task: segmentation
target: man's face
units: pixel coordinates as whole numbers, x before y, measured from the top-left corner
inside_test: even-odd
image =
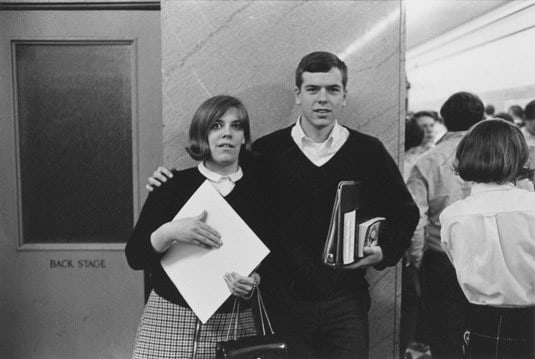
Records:
[[[421,116],[416,119],[416,121],[418,125],[424,132],[424,138],[423,143],[427,143],[431,142],[434,138],[435,134],[435,124],[436,122],[434,118],[427,116]]]
[[[535,136],[535,119],[526,119],[525,122],[525,127],[527,131],[531,134]]]
[[[300,88],[296,88],[296,104],[300,105],[303,118],[302,126],[306,133],[307,129],[320,131],[326,127],[332,126],[337,118],[342,109],[346,104],[346,90],[343,88],[341,71],[337,68],[333,68],[328,72],[304,72],[302,75],[303,82]]]

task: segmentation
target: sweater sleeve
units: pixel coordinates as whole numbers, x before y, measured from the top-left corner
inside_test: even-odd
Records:
[[[387,219],[381,234],[379,244],[383,252],[383,261],[375,266],[376,269],[381,270],[389,266],[393,266],[398,262],[411,243],[411,237],[418,222],[419,216],[418,208],[414,202],[411,195],[406,186],[399,170],[396,164],[381,142],[377,140],[378,146],[377,152],[378,156],[377,160],[374,164],[377,175],[374,181],[376,185],[375,195],[376,193],[378,211]]]
[[[150,193],[143,207],[137,222],[131,236],[126,245],[125,252],[128,263],[133,270],[151,270],[156,266],[158,266],[163,254],[155,251],[151,243],[150,238],[152,233],[163,224],[171,220],[174,215],[170,209],[170,203],[169,199],[173,198],[171,189],[174,187],[174,181],[177,176],[175,177]]]

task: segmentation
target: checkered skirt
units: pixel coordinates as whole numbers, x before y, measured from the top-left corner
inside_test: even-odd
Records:
[[[146,305],[136,335],[133,359],[157,358],[162,359],[193,358],[194,341],[197,318],[192,310],[172,303],[161,297],[152,290]],[[196,359],[210,359],[215,358],[215,346],[218,341],[225,341],[232,313],[215,313],[206,324],[201,324],[197,350]],[[238,337],[256,335],[257,332],[251,308],[239,313]]]

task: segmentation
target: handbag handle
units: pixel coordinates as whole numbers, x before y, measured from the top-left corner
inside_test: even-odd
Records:
[[[272,327],[271,322],[264,303],[261,293],[259,284],[256,289],[257,289],[257,298],[260,317],[262,328],[263,336],[267,335],[266,332],[266,321],[268,327],[271,334],[275,334],[275,333]],[[229,324],[227,332],[225,341],[229,341],[230,333],[234,323],[234,332],[233,339],[236,340],[237,338],[237,333],[239,317],[240,305],[239,299],[236,297],[234,300],[231,318]]]
[[[234,300],[233,307],[231,317],[228,328],[225,341],[229,340],[230,331],[232,327],[233,321],[234,323],[234,338],[232,339],[236,340],[237,338],[237,330],[239,318],[239,308],[240,304],[238,299],[236,296]]]
[[[264,320],[264,316],[267,323],[269,327],[271,334],[275,334],[271,324],[271,322],[268,314],[261,294],[260,288],[258,285],[257,292],[257,298],[260,316],[262,327],[263,335],[266,335],[265,325]]]

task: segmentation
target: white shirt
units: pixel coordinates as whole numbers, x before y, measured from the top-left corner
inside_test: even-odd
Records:
[[[198,166],[199,171],[203,176],[207,178],[217,191],[224,197],[228,195],[232,191],[235,186],[235,182],[236,182],[243,177],[243,172],[240,166],[237,171],[227,176],[223,176],[217,173],[210,170],[201,162]]]
[[[498,185],[477,183],[472,186],[471,195],[447,207],[440,215],[442,244],[456,270],[457,278],[464,293],[471,303],[501,307],[519,307],[535,305],[535,193],[516,188],[513,184]]]
[[[299,148],[312,163],[318,167],[320,167],[331,159],[338,151],[346,141],[349,136],[349,131],[344,127],[335,122],[327,140],[321,143],[316,143],[309,137],[305,134],[300,124],[301,120],[301,116],[291,130],[291,135],[294,141]]]

